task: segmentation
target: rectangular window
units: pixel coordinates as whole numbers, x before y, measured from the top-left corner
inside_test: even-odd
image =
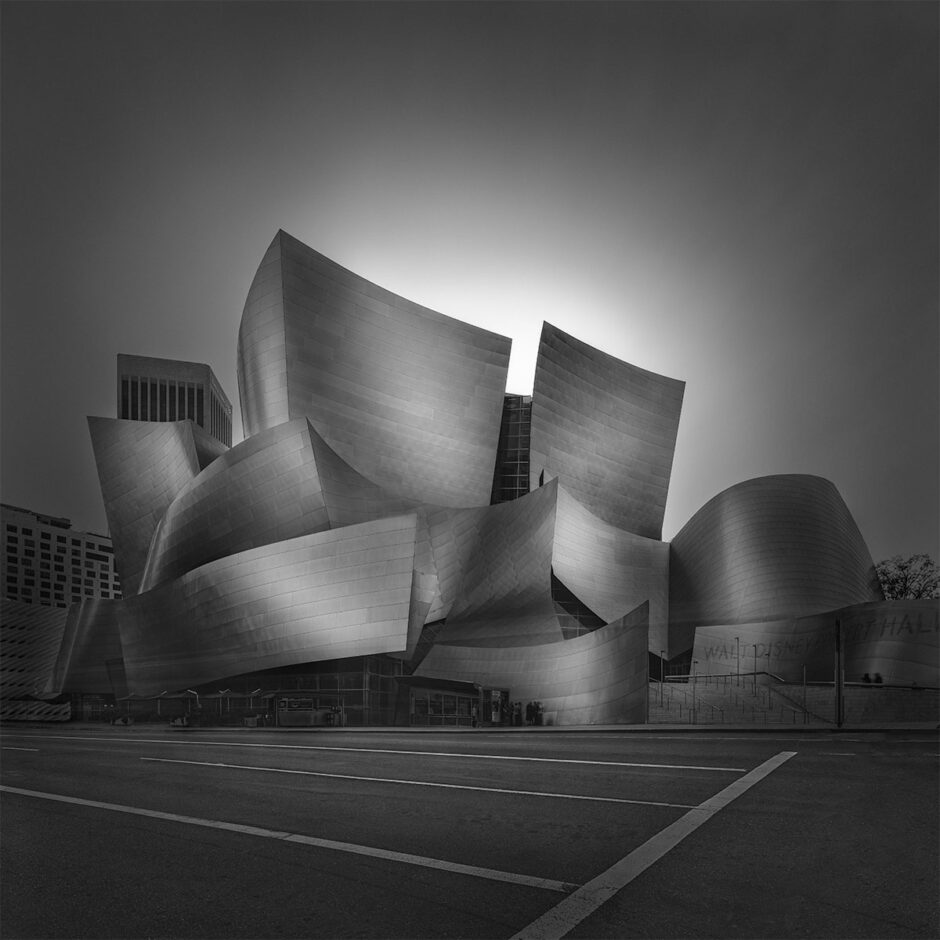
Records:
[[[182,420],[186,418],[186,390],[184,385],[181,382],[178,386],[177,415],[177,420]]]
[[[149,380],[149,417],[151,421],[158,421],[158,384],[156,380]]]
[[[186,390],[187,394],[187,405],[186,418],[195,419],[195,390],[192,384],[189,383]]]
[[[8,524],[6,527],[6,531],[9,532],[16,533],[17,531],[17,526]]]
[[[201,426],[204,426],[204,392],[202,387],[198,387],[196,390],[196,423]]]
[[[40,536],[42,540],[51,540],[51,534],[47,532],[42,532],[41,531]]]
[[[143,378],[140,381],[140,419],[144,421],[149,420],[149,404],[148,389],[149,381]]]
[[[119,417],[123,419],[128,419],[130,410],[129,389],[129,383],[128,379],[125,375],[121,380],[121,393],[120,412]]]
[[[167,421],[167,384],[166,380],[162,379],[159,382],[159,411],[160,421]]]
[[[129,416],[131,420],[138,420],[139,416],[138,406],[139,392],[139,387],[137,379],[133,378],[130,383],[131,398],[130,403],[130,414]]]

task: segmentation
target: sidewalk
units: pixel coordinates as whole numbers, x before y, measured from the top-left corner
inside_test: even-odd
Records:
[[[787,724],[748,725],[694,724],[591,725],[510,727],[494,726],[477,728],[455,727],[375,726],[353,727],[273,727],[209,726],[172,727],[167,723],[151,723],[116,725],[100,722],[47,722],[13,721],[0,724],[1,731],[22,731],[32,728],[76,732],[112,732],[116,734],[145,733],[189,734],[196,733],[239,733],[264,735],[273,733],[308,734],[460,734],[481,735],[504,734],[592,734],[596,733],[667,734],[699,733],[712,734],[782,734],[787,735],[813,733],[825,734],[868,733],[890,734],[903,733],[940,734],[940,726],[933,722],[915,722],[888,724],[844,725],[840,730],[833,725],[820,723],[791,725]]]

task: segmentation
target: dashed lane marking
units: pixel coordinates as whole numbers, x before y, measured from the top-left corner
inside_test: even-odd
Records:
[[[145,817],[170,822],[197,826],[293,843],[445,871],[529,887],[568,893],[578,886],[571,883],[455,863],[445,860],[414,855],[373,847],[316,838],[311,836],[216,820],[166,813],[153,810],[7,786],[0,786],[0,791],[24,796]]]
[[[390,778],[351,775],[261,766],[147,757],[141,757],[140,760],[149,762],[187,765],[295,775],[390,784],[405,785],[539,797],[672,808],[691,809],[693,805],[648,801],[548,792],[475,786]]]
[[[614,767],[725,772],[730,773],[745,773],[748,768],[705,765],[695,765],[602,761],[522,756],[373,748],[363,748],[317,745],[298,745],[197,740],[188,741],[180,740],[83,736],[83,737],[43,735],[44,739],[66,740],[78,743],[86,741],[101,741],[182,746],[245,748],[262,748],[307,751],[329,751],[384,754],[490,760],[515,761]]]
[[[578,889],[554,907],[513,936],[510,940],[559,940],[619,891],[714,815],[794,756],[796,752],[780,752],[693,809],[665,828],[607,870]]]
[[[38,752],[39,748],[29,748],[9,746],[4,746],[0,749],[5,750],[21,751],[32,752]]]

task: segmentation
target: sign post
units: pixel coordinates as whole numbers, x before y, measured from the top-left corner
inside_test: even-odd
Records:
[[[835,722],[838,729],[842,727],[844,716],[844,673],[843,666],[841,620],[837,618],[835,622],[834,680],[835,716]]]

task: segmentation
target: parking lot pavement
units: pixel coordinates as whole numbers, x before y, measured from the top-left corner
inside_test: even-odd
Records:
[[[343,937],[760,936],[934,936],[937,932],[937,735],[823,735],[658,735],[621,732],[514,735],[461,735],[358,732],[318,735],[194,732],[178,735],[136,729],[3,731],[3,936]]]

